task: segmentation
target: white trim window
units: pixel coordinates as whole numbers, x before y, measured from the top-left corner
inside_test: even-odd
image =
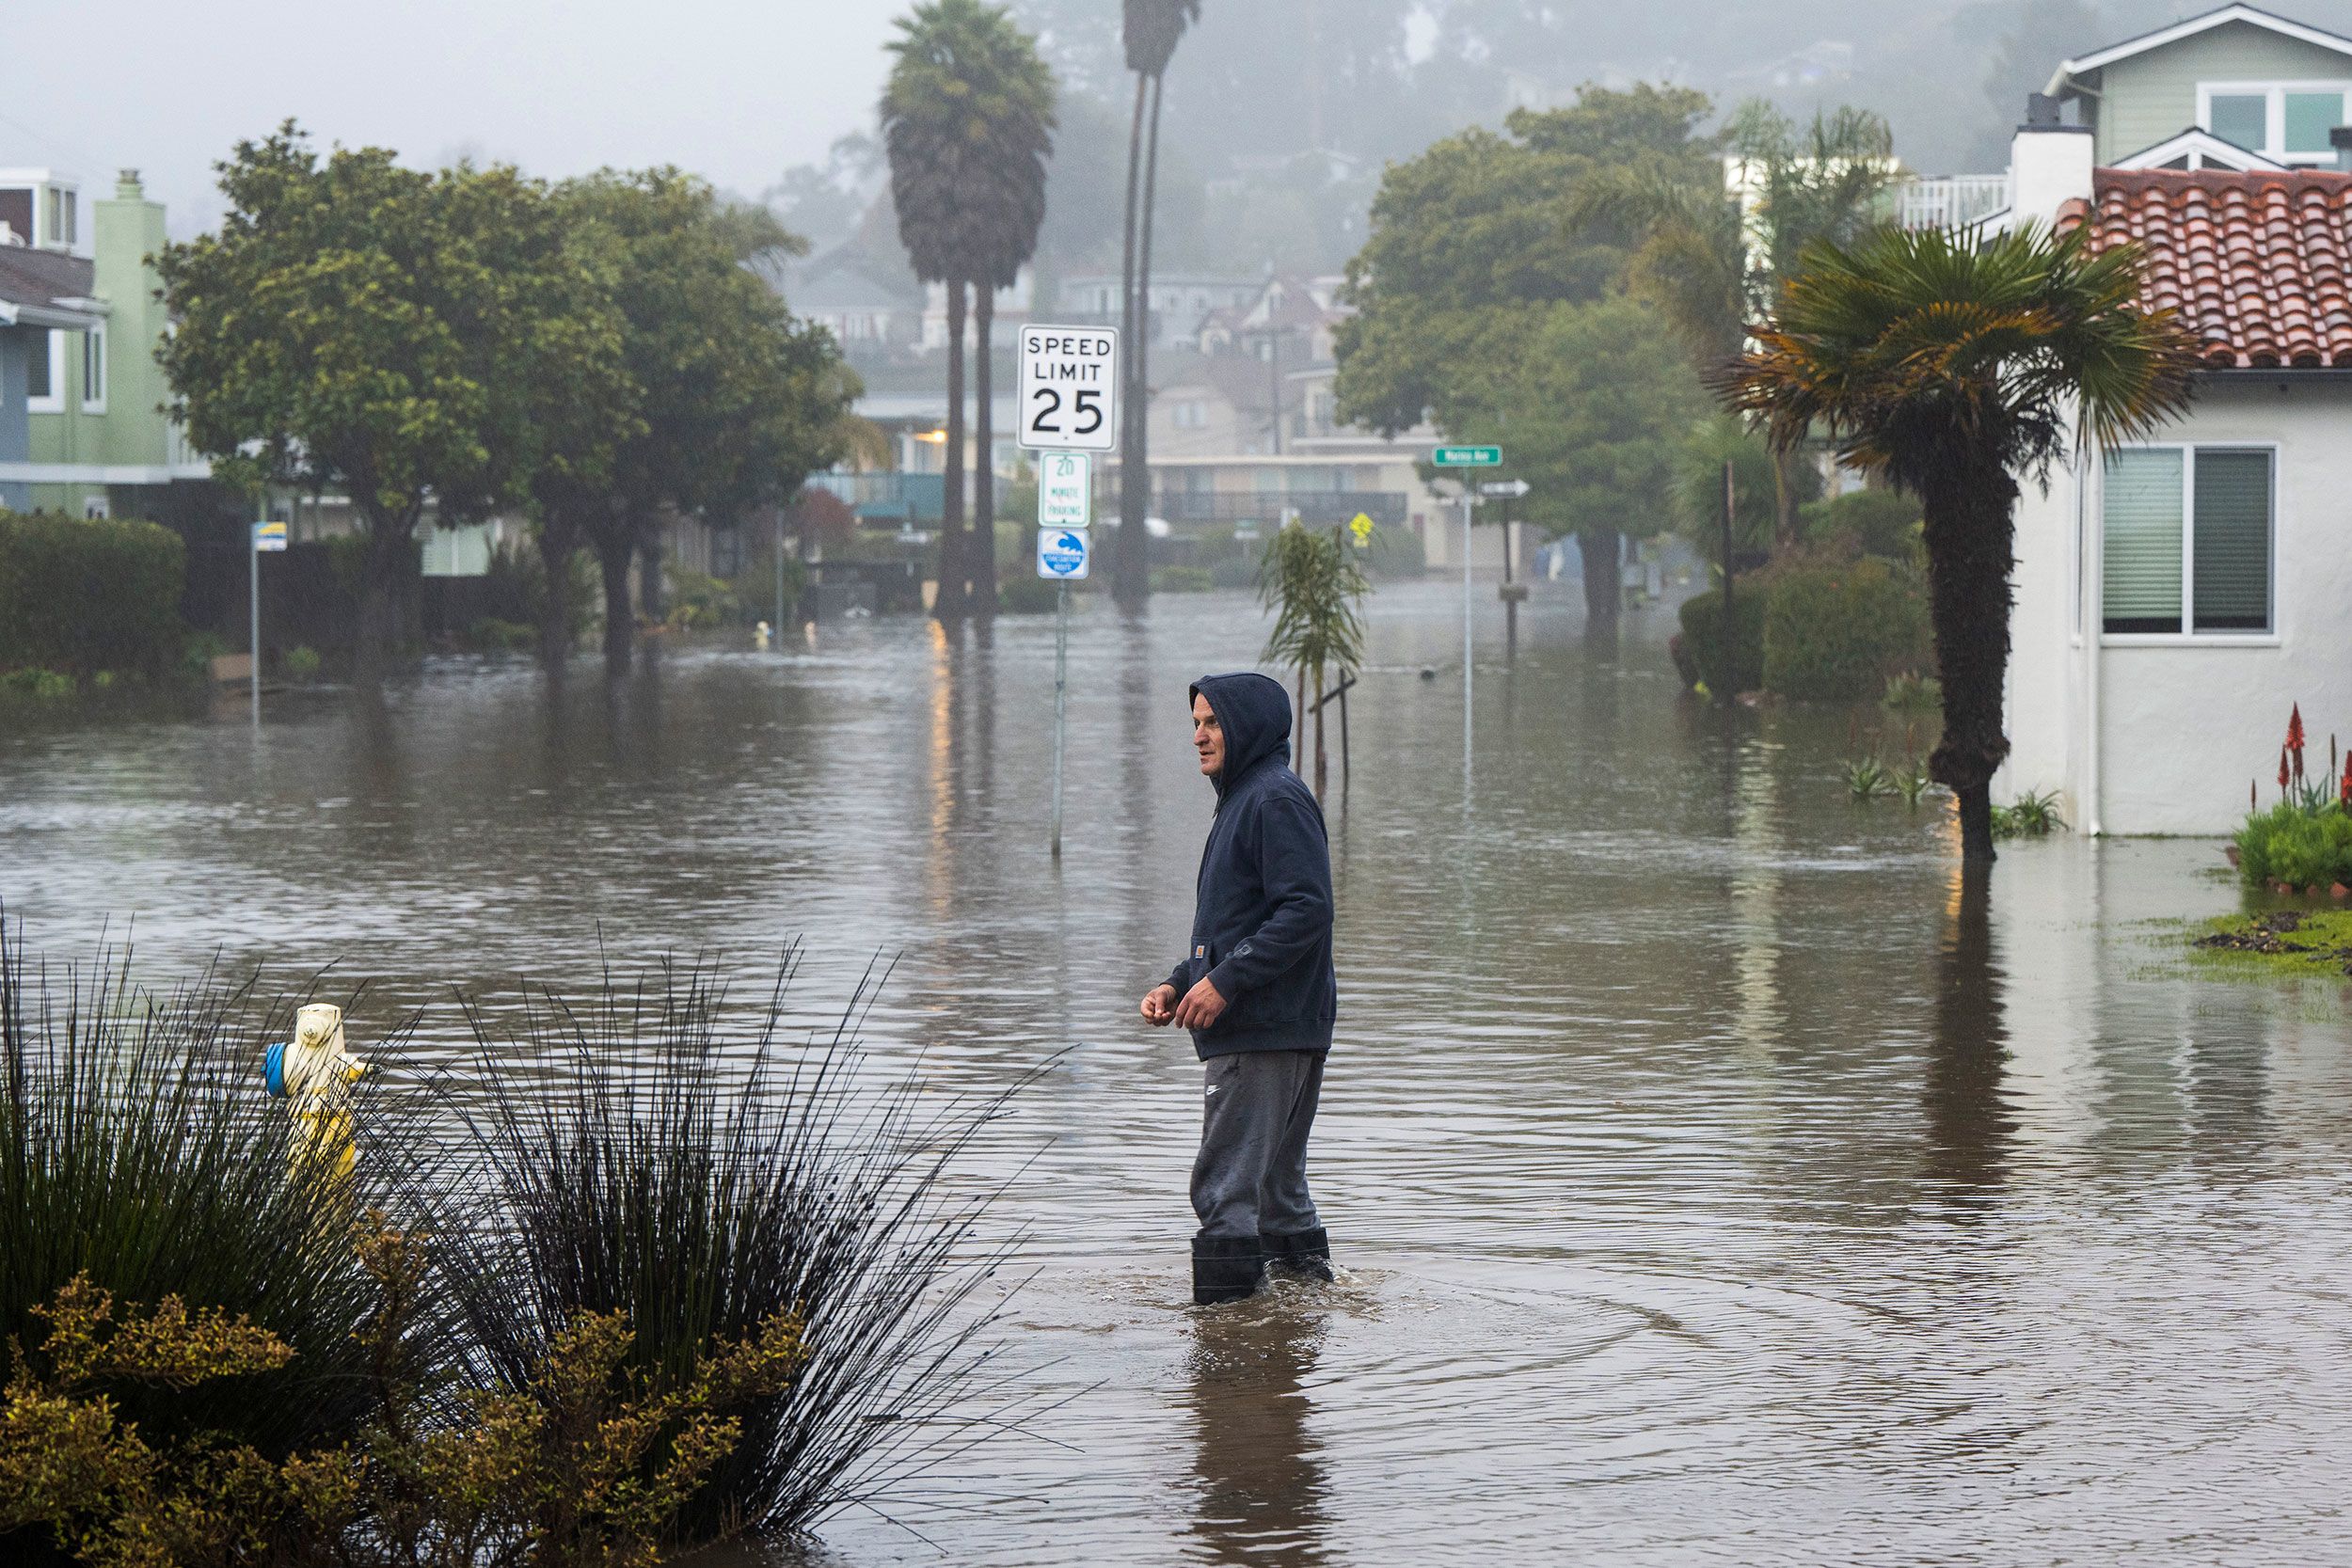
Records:
[[[88,327],[81,334],[82,358],[81,408],[86,414],[103,415],[107,409],[106,346],[105,328],[102,325]]]
[[[2103,484],[2102,626],[2107,636],[2265,637],[2275,631],[2276,449],[2269,446],[2141,446],[2120,450],[2107,457]]]
[[[65,406],[64,383],[67,368],[65,331],[55,329],[30,336],[27,346],[27,411],[33,413],[61,413]]]
[[[2198,124],[2214,136],[2282,163],[2312,166],[2332,166],[2335,157],[2328,132],[2347,122],[2347,94],[2352,94],[2352,81],[2215,82],[2198,84]]]

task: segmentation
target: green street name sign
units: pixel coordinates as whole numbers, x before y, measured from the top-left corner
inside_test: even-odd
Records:
[[[1500,466],[1502,460],[1502,449],[1498,446],[1440,446],[1434,451],[1433,463],[1439,467],[1466,467]]]

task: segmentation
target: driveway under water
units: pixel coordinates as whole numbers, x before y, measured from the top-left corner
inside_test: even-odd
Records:
[[[1678,694],[1658,610],[1630,617],[1619,658],[1588,656],[1571,594],[1535,602],[1510,669],[1483,591],[1472,765],[1465,777],[1457,596],[1433,584],[1380,589],[1350,723],[1353,778],[1329,789],[1343,1013],[1311,1170],[1346,1278],[1215,1311],[1188,1306],[1184,1192],[1200,1090],[1187,1042],[1135,1020],[1134,1001],[1180,954],[1211,794],[1190,759],[1184,689],[1197,673],[1252,663],[1264,624],[1246,596],[1162,597],[1139,627],[1089,602],[1073,632],[1068,847],[1048,859],[1053,624],[1007,618],[985,647],[909,620],[829,626],[812,648],[678,650],[612,689],[583,662],[556,700],[529,664],[441,659],[369,707],[335,692],[279,698],[257,741],[235,706],[210,720],[44,729],[0,737],[0,895],[53,957],[87,953],[104,917],[134,918],[139,973],[165,979],[214,955],[292,986],[324,962],[377,980],[353,1037],[421,1006],[426,1054],[460,1040],[450,987],[511,995],[516,974],[583,990],[601,962],[714,949],[749,979],[794,935],[808,942],[796,1005],[813,1019],[839,1006],[874,952],[901,956],[866,1033],[884,1060],[923,1059],[946,1088],[989,1089],[1064,1050],[984,1154],[1016,1177],[997,1213],[1028,1233],[1001,1338],[1032,1417],[869,1515],[843,1515],[792,1558],[831,1564],[1601,1562],[1613,1564],[2309,1563],[2352,1561],[2342,1461],[2352,1442],[2352,1051],[2344,985],[2257,987],[2188,978],[2173,920],[2234,907],[2213,843],[2056,840],[2009,849],[1983,901],[1964,897],[1940,814],[1847,800],[1840,765],[1876,713],[1711,711]]]

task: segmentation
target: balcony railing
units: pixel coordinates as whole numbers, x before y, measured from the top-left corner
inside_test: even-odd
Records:
[[[1897,222],[1906,230],[1956,229],[1973,225],[2010,205],[2009,176],[2001,175],[1964,175],[1915,180],[1899,187]]]
[[[1402,527],[1407,519],[1407,497],[1396,492],[1337,490],[1296,490],[1255,492],[1162,492],[1153,499],[1153,513],[1172,524],[1198,524],[1254,522],[1270,527],[1279,525],[1287,510],[1305,525],[1317,526],[1348,522],[1359,513],[1370,515],[1378,527]]]

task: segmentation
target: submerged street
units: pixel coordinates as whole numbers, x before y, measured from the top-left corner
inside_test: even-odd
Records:
[[[440,658],[371,705],[334,689],[275,697],[258,739],[233,705],[209,720],[48,725],[0,742],[0,890],[53,965],[128,928],[141,978],[261,965],[265,990],[373,982],[349,1022],[356,1051],[421,1007],[412,1072],[454,1058],[466,1037],[450,988],[511,999],[519,974],[573,991],[668,953],[722,958],[748,1003],[787,941],[807,946],[793,1008],[820,1027],[878,953],[898,965],[865,1027],[876,1058],[983,1094],[1063,1053],[993,1129],[968,1178],[1006,1181],[991,1224],[1021,1236],[995,1363],[1017,1425],[779,1559],[831,1564],[1168,1562],[1332,1564],[1603,1558],[1613,1564],[2343,1561],[2352,1334],[2341,1261],[2352,1248],[2352,1062],[2342,984],[2251,985],[2192,976],[2179,924],[2237,907],[2215,841],[2052,839],[2006,847],[1983,908],[1963,899],[1947,809],[1850,801],[1840,771],[1880,710],[1705,708],[1680,695],[1659,609],[1629,614],[1619,658],[1588,655],[1573,586],[1538,591],[1506,669],[1499,607],[1481,592],[1473,764],[1464,786],[1457,589],[1384,586],[1367,601],[1370,663],[1350,705],[1351,779],[1329,729],[1341,1018],[1310,1170],[1344,1277],[1206,1312],[1188,1305],[1184,1181],[1199,1127],[1199,1072],[1186,1040],[1139,1024],[1135,1000],[1182,952],[1210,794],[1187,748],[1186,683],[1255,661],[1265,626],[1247,594],[1165,596],[1134,626],[1090,597],[1073,626],[1069,820],[1063,862],[1047,857],[1054,628],[1046,617],[1004,617],[984,642],[912,616],[825,625],[813,646],[670,648],[614,688],[583,660],[557,696],[525,658]]]

